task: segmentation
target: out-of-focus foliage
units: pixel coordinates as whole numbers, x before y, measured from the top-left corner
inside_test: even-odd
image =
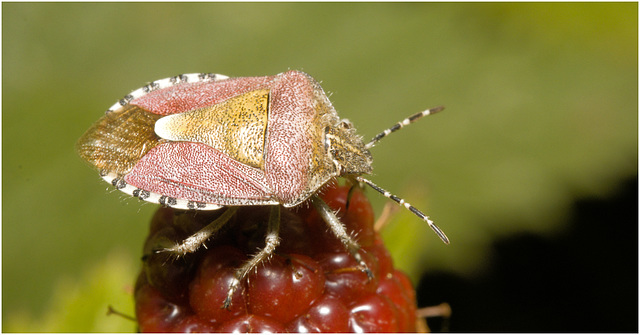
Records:
[[[136,328],[136,323],[126,317],[134,316],[133,301],[133,291],[134,285],[131,279],[136,277],[137,267],[133,265],[132,257],[121,252],[112,252],[105,258],[100,260],[92,267],[76,278],[64,277],[57,280],[50,303],[46,304],[46,314],[42,316],[37,316],[25,311],[14,313],[3,325],[5,332],[60,332],[67,333],[100,332],[134,332]],[[120,312],[123,316],[116,314]]]
[[[3,330],[38,331],[112,331],[127,330],[93,322],[93,316],[65,317],[60,306],[73,305],[77,290],[90,290],[93,306],[115,305],[123,285],[133,285],[135,271],[123,271],[106,287],[91,282],[92,269],[114,269],[108,258],[111,249],[124,250],[131,259],[138,259],[151,213],[155,207],[130,199],[105,184],[74,152],[74,141],[118,99],[146,82],[182,73],[211,72],[235,76],[271,75],[290,69],[302,69],[321,81],[341,116],[350,119],[366,139],[412,113],[441,104],[448,109],[383,140],[374,150],[374,181],[427,212],[452,239],[451,246],[443,246],[424,223],[402,211],[385,232],[398,266],[409,271],[414,278],[425,269],[444,268],[461,273],[473,273],[487,263],[486,246],[494,239],[520,230],[549,235],[563,229],[562,220],[572,199],[578,196],[601,196],[609,193],[617,180],[637,173],[638,93],[637,78],[637,3],[501,3],[497,4],[385,3],[185,3],[3,3],[3,104],[2,108],[3,190]],[[386,200],[370,190],[369,194],[378,212]]]

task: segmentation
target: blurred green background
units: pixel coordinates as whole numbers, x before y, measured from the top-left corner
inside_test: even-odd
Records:
[[[426,271],[446,271],[471,278],[491,264],[489,249],[494,240],[522,232],[551,237],[565,230],[564,220],[574,199],[581,197],[607,197],[621,180],[637,176],[638,132],[637,3],[501,3],[497,4],[437,3],[188,3],[2,3],[3,104],[2,109],[2,305],[3,331],[50,332],[134,331],[134,324],[121,318],[106,315],[107,305],[132,315],[131,292],[148,223],[156,206],[138,202],[111,188],[74,153],[74,142],[105,110],[124,95],[150,81],[182,73],[211,72],[234,76],[263,76],[298,68],[319,79],[341,116],[350,119],[366,139],[412,113],[441,104],[448,108],[386,139],[372,150],[375,159],[373,180],[427,212],[449,236],[453,244],[445,247],[422,222],[402,212],[385,233],[398,265],[416,280]],[[369,190],[370,198],[379,214],[386,200]],[[608,253],[594,241],[593,252]]]

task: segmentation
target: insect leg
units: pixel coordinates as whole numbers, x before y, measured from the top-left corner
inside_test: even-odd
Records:
[[[345,226],[326,203],[315,194],[311,199],[311,200],[315,208],[327,224],[335,236],[341,241],[348,251],[360,265],[362,271],[366,273],[369,279],[373,279],[373,274],[364,261],[359,253],[360,247],[356,241],[352,239],[346,231]]]
[[[357,183],[353,183],[353,184],[350,188],[347,194],[347,197],[345,207],[347,211],[348,211],[350,204],[351,198],[358,185]]]
[[[243,264],[240,268],[236,270],[233,280],[229,287],[227,296],[223,304],[222,308],[228,309],[231,304],[231,300],[233,295],[238,288],[241,282],[248,274],[248,273],[262,262],[273,254],[280,241],[279,237],[280,219],[280,205],[272,206],[270,213],[265,241],[265,247],[256,254],[248,261]]]
[[[197,232],[193,234],[181,242],[171,247],[160,250],[156,252],[169,252],[183,256],[185,254],[194,252],[208,239],[223,226],[228,222],[231,217],[235,214],[239,207],[228,207],[226,211],[222,215],[206,226]]]

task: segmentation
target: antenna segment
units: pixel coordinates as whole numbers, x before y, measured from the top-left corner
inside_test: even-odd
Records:
[[[450,243],[448,238],[442,230],[434,224],[432,220],[427,216],[419,210],[408,203],[404,200],[394,195],[380,187],[371,181],[364,178],[360,176],[355,176],[355,179],[370,186],[372,188],[386,197],[394,201],[409,210],[417,216],[428,224],[445,244],[449,244]],[[384,135],[379,138],[385,137]]]
[[[440,106],[433,108],[414,114],[403,120],[397,123],[393,126],[385,130],[377,135],[369,142],[365,146],[366,149],[370,149],[380,140],[390,134],[420,119],[425,116],[430,115],[442,111],[444,108],[444,106]]]

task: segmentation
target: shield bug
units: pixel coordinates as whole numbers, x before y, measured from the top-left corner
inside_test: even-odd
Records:
[[[423,117],[444,109],[439,107],[415,114],[379,134],[365,144],[347,119],[340,119],[322,88],[310,75],[297,71],[289,71],[274,76],[230,78],[215,74],[186,74],[155,81],[127,95],[111,107],[78,141],[77,150],[81,157],[98,169],[103,179],[119,190],[143,200],[183,210],[216,210],[226,206],[226,211],[217,219],[185,240],[161,251],[182,255],[193,252],[232,217],[239,206],[270,205],[272,209],[268,222],[264,248],[237,270],[223,306],[229,307],[231,297],[242,279],[256,266],[271,255],[279,244],[280,206],[291,208],[309,200],[367,275],[372,275],[359,253],[359,246],[346,231],[336,214],[315,194],[334,177],[344,177],[356,184],[363,183],[408,209],[425,221],[445,243],[449,242],[444,233],[423,213],[408,203],[360,176],[372,172],[372,158],[369,150],[383,137]]]

